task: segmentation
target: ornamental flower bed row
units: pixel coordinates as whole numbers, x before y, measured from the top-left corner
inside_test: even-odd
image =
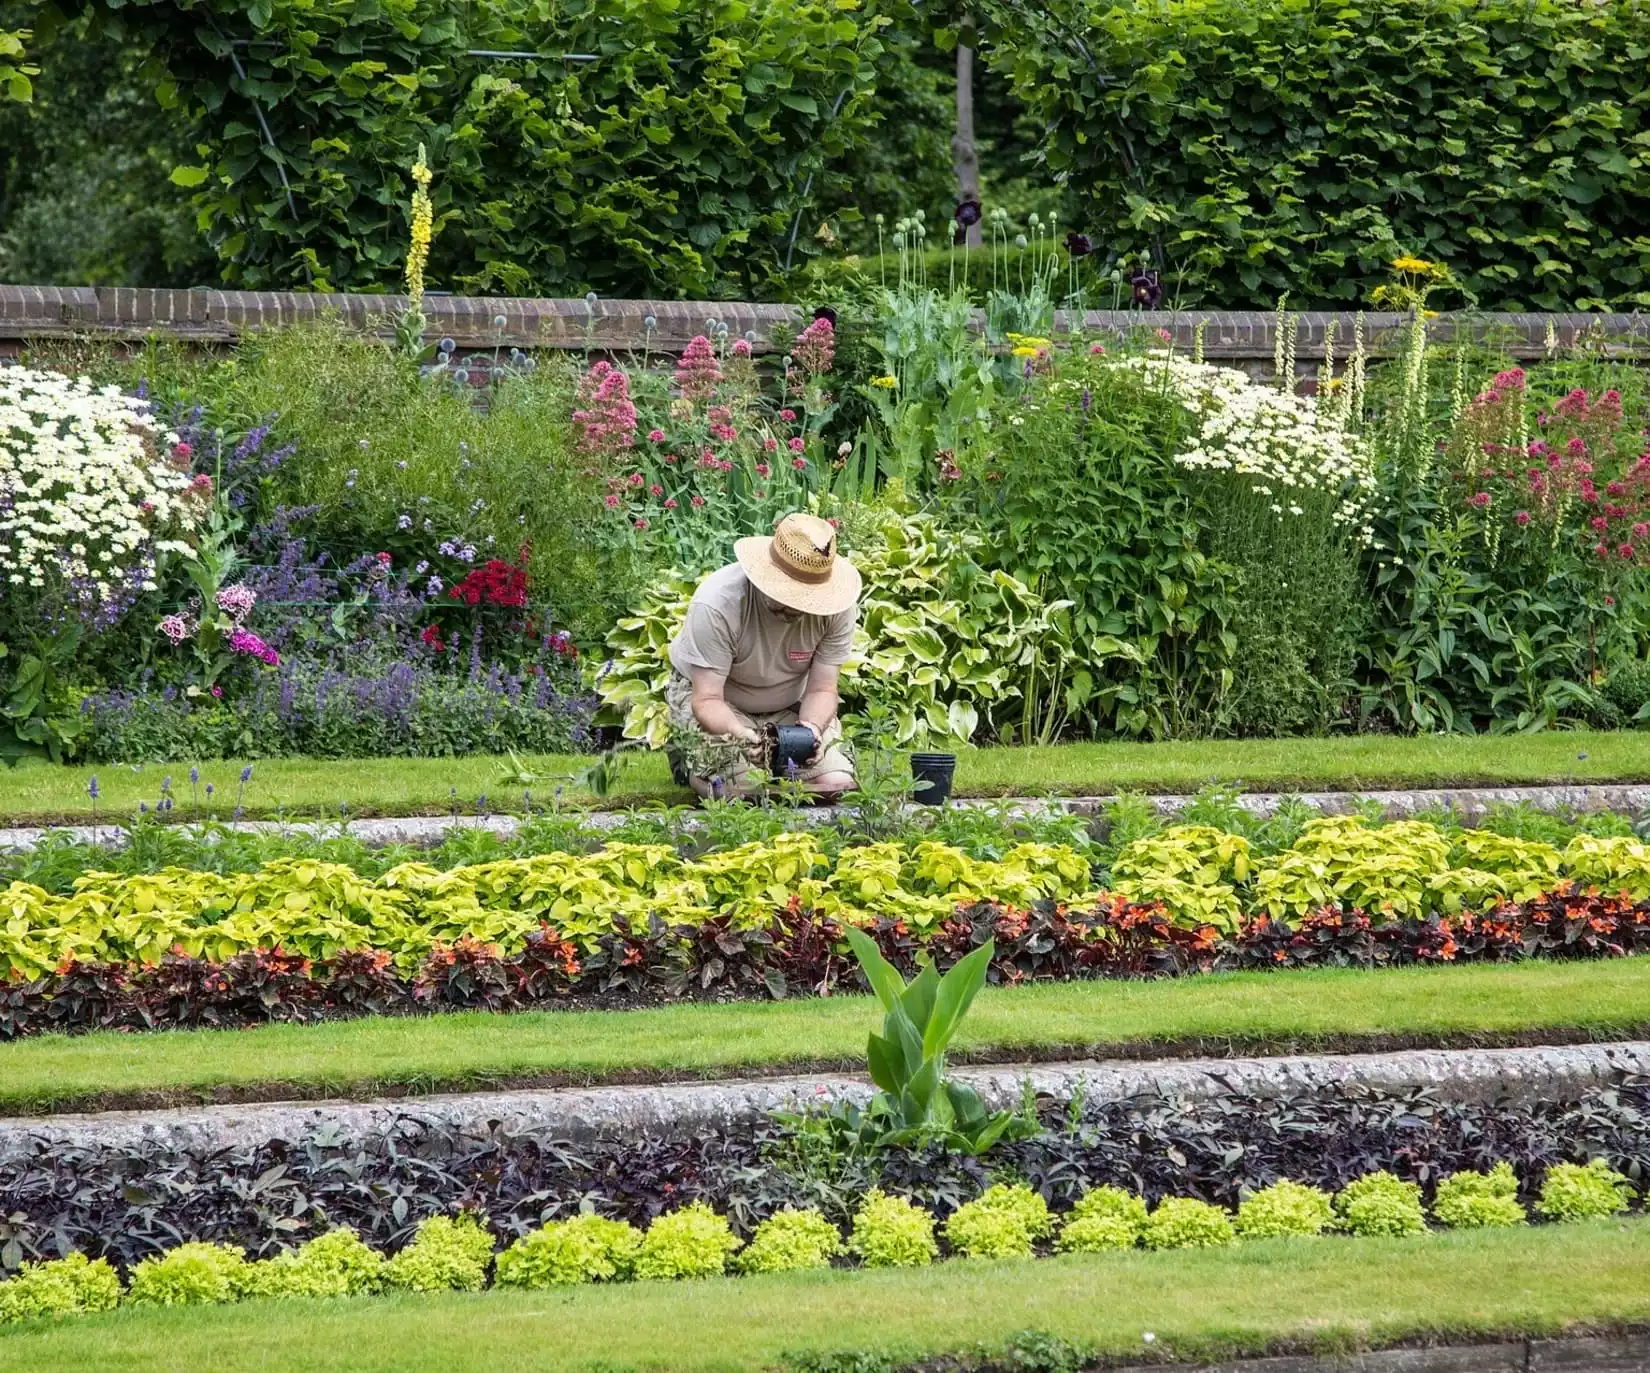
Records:
[[[301,1246],[252,1262],[235,1246],[191,1241],[134,1265],[125,1286],[109,1260],[78,1253],[29,1265],[0,1286],[0,1325],[133,1306],[216,1304],[255,1298],[360,1296],[388,1290],[427,1292],[506,1287],[549,1290],[594,1282],[671,1280],[829,1268],[854,1260],[866,1268],[926,1267],[944,1252],[961,1259],[1023,1259],[1049,1252],[1094,1254],[1143,1247],[1155,1250],[1220,1247],[1242,1241],[1316,1237],[1332,1230],[1359,1236],[1418,1237],[1430,1230],[1420,1187],[1379,1170],[1354,1180],[1336,1194],[1285,1179],[1247,1195],[1234,1212],[1191,1197],[1166,1197],[1150,1210],[1144,1198],[1108,1185],[1085,1192],[1065,1216],[1056,1216],[1040,1193],[1023,1184],[996,1184],[956,1209],[942,1225],[932,1211],[874,1188],[862,1198],[846,1237],[818,1208],[785,1208],[766,1218],[743,1243],[726,1218],[700,1201],[658,1215],[644,1231],[622,1221],[586,1212],[536,1228],[498,1252],[483,1219],[471,1212],[429,1217],[406,1247],[387,1259],[346,1226],[329,1230]],[[1512,1166],[1502,1161],[1486,1172],[1460,1171],[1439,1182],[1430,1215],[1435,1224],[1462,1229],[1524,1225],[1529,1220]],[[1611,1218],[1630,1208],[1639,1189],[1600,1159],[1585,1166],[1564,1162],[1547,1171],[1535,1209],[1542,1219],[1563,1222]]]
[[[0,970],[12,980],[44,978],[67,961],[150,964],[170,953],[218,961],[273,948],[318,961],[357,949],[386,953],[402,976],[414,976],[434,951],[470,940],[514,953],[541,927],[588,957],[606,937],[650,931],[660,924],[746,935],[766,930],[780,911],[866,927],[892,920],[927,941],[963,906],[988,901],[1021,908],[1050,900],[1079,910],[1123,904],[1152,907],[1207,942],[1210,930],[1233,937],[1259,916],[1296,922],[1325,908],[1368,911],[1374,919],[1459,921],[1553,893],[1591,889],[1632,902],[1650,901],[1650,845],[1630,837],[1576,836],[1564,849],[1472,830],[1453,837],[1418,821],[1373,827],[1356,818],[1310,820],[1293,846],[1269,857],[1256,856],[1247,839],[1206,825],[1176,826],[1124,845],[1101,892],[1085,855],[1066,845],[1026,842],[986,860],[934,840],[849,846],[830,857],[815,833],[787,833],[686,860],[667,844],[614,843],[590,854],[553,852],[439,870],[425,863],[405,862],[369,879],[344,864],[294,858],[272,860],[251,872],[226,875],[175,868],[128,876],[88,871],[61,895],[21,881],[0,890]]]
[[[567,1007],[622,1007],[681,998],[729,1000],[864,990],[863,980],[846,950],[842,923],[792,904],[757,926],[719,918],[696,925],[667,924],[659,918],[575,942],[541,925],[507,948],[469,938],[432,946],[418,966],[403,969],[387,950],[354,949],[315,961],[281,949],[255,949],[218,961],[173,951],[148,964],[67,960],[47,975],[0,984],[0,1039],[45,1032],[239,1025],[460,1009],[501,1011]],[[876,918],[867,928],[887,958],[909,976],[925,950],[943,971],[989,940],[996,946],[987,976],[995,983],[1177,975],[1242,969],[1335,966],[1378,968],[1423,963],[1505,962],[1530,957],[1591,958],[1650,952],[1650,904],[1566,888],[1482,915],[1399,917],[1326,907],[1294,921],[1262,916],[1226,937],[1213,926],[1181,927],[1159,906],[1111,898],[1079,908],[1044,899],[1022,909],[984,901],[956,907],[949,918],[922,931],[902,919]]]
[[[187,1240],[228,1244],[263,1259],[339,1226],[353,1227],[373,1247],[390,1252],[406,1246],[423,1220],[463,1206],[484,1216],[491,1232],[510,1240],[587,1208],[643,1228],[662,1213],[699,1201],[727,1218],[740,1238],[780,1211],[815,1207],[844,1229],[870,1189],[910,1199],[943,1219],[1005,1178],[1025,1182],[1059,1212],[1073,1209],[1085,1192],[1107,1185],[1157,1202],[1178,1195],[1233,1210],[1249,1195],[1285,1178],[1334,1194],[1370,1172],[1385,1171],[1420,1187],[1423,1200],[1436,1205],[1440,1178],[1508,1161],[1520,1183],[1518,1199],[1533,1208],[1541,1181],[1556,1165],[1601,1160],[1642,1187],[1650,1174],[1650,1079],[1622,1074],[1583,1089],[1557,1089],[1553,1099],[1454,1100],[1420,1089],[1396,1093],[1354,1086],[1262,1095],[1234,1092],[1185,1099],[1148,1093],[1125,1099],[1052,1100],[1041,1104],[1036,1132],[998,1141],[986,1159],[933,1146],[875,1144],[834,1148],[829,1117],[747,1117],[689,1130],[614,1129],[581,1139],[562,1139],[540,1127],[413,1117],[345,1133],[324,1125],[290,1136],[222,1142],[150,1137],[112,1142],[76,1142],[45,1133],[16,1143],[0,1163],[0,1201],[10,1237],[0,1264],[54,1258],[76,1249],[128,1269]]]

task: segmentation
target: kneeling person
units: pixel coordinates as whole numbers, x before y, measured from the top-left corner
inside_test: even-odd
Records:
[[[683,627],[669,648],[672,671],[668,700],[672,727],[689,738],[686,748],[676,748],[674,761],[685,764],[688,782],[701,797],[710,795],[718,775],[728,795],[744,792],[751,767],[762,765],[764,726],[799,724],[814,732],[815,752],[796,775],[807,789],[824,799],[834,799],[855,786],[852,766],[839,746],[838,678],[852,646],[861,580],[858,570],[837,554],[836,531],[827,521],[805,514],[789,514],[779,521],[772,536],[737,540],[736,562],[707,575],[694,593]]]

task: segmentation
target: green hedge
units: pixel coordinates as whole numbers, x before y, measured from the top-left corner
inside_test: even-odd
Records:
[[[551,9],[532,0],[487,0],[461,7],[423,0],[59,0],[66,10],[94,9],[116,17],[137,42],[154,43],[166,71],[158,92],[204,130],[199,161],[172,173],[178,185],[192,188],[232,285],[397,290],[407,241],[410,167],[422,142],[430,151],[437,227],[428,283],[463,293],[549,296],[582,293],[711,297],[752,294],[777,263],[805,187],[868,128],[877,24],[838,0],[722,0],[699,6],[664,0],[567,0]],[[471,51],[540,54],[529,58],[472,56]]]
[[[1047,161],[1083,200],[1090,232],[1113,247],[1136,251],[1159,245],[1181,305],[1246,307],[1287,293],[1297,307],[1362,300],[1398,250],[1448,264],[1483,308],[1628,309],[1650,305],[1650,9],[1644,0],[1393,0],[1365,5],[1339,0],[1055,0],[1045,7],[987,0],[998,11],[993,52],[1034,114],[1048,122]]]

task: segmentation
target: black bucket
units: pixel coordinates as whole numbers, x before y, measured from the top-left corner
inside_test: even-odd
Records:
[[[952,791],[957,755],[949,753],[913,753],[909,762],[914,782],[914,799],[921,804],[942,807],[948,800]]]

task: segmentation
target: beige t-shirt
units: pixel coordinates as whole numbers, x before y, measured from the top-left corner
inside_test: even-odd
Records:
[[[682,629],[669,647],[670,662],[684,676],[699,668],[726,674],[724,698],[729,705],[749,713],[771,713],[797,706],[803,696],[807,674],[814,662],[839,666],[849,658],[858,614],[854,607],[833,616],[805,615],[787,620],[767,612],[739,564],[730,564],[707,576],[694,593]]]

